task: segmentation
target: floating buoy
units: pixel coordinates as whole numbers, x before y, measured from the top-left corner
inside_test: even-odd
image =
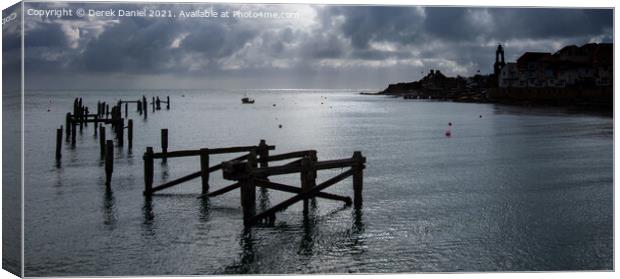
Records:
[[[452,136],[451,135],[451,131],[450,130],[446,130],[445,132],[445,136],[448,137]]]
[[[479,118],[482,118],[482,115],[479,115]]]
[[[273,104],[273,107],[276,107],[276,104]]]
[[[449,122],[448,125],[451,126],[452,126],[452,122]]]
[[[283,127],[282,124],[278,124],[280,125],[277,127],[282,128]]]

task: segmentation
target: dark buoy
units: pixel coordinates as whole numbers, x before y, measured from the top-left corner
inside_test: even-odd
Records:
[[[445,136],[447,137],[451,137],[451,132],[449,129],[445,131]]]
[[[479,115],[479,118],[482,118],[482,115]]]
[[[452,122],[449,122],[448,125],[451,126],[452,126]]]
[[[277,127],[282,128],[282,124],[278,124],[280,125]]]
[[[276,107],[276,104],[273,104],[273,107]]]

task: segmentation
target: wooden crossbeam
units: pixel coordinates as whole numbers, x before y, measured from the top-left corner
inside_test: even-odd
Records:
[[[224,187],[220,189],[206,194],[201,196],[205,196],[212,197],[221,195],[236,189],[240,187],[240,185],[239,183],[235,183],[228,186]]]
[[[151,192],[152,193],[163,190],[182,183],[201,177],[201,171],[198,171],[172,181],[170,181],[161,185],[154,187],[153,188]],[[223,164],[219,164],[208,168],[208,172],[213,172],[221,169],[222,165]]]
[[[304,193],[301,193],[261,213],[256,215],[248,220],[247,223],[251,225],[256,223],[263,219],[268,218],[273,218],[276,212],[282,211],[297,202],[314,196],[321,191],[343,180],[354,174],[354,169],[350,169],[336,176],[331,178],[308,191]]]
[[[309,150],[305,150],[307,151],[299,151],[287,153],[273,155],[269,155],[268,162],[274,161],[286,160],[289,159],[303,157],[308,155],[313,151]]]
[[[201,176],[201,172],[199,170],[198,172],[192,173],[183,177],[177,179],[163,184],[152,188],[151,193],[152,193],[166,189],[171,187],[191,180],[197,178]]]
[[[254,179],[256,186],[275,190],[292,193],[298,194],[302,192],[302,189],[300,188],[284,184],[277,183],[261,179]],[[346,202],[345,203],[350,206],[353,200],[349,197],[333,194],[321,192],[317,192],[316,197]]]
[[[293,165],[300,165],[302,160],[303,159],[298,159],[293,161],[292,161],[286,164],[284,164],[284,166]]]
[[[199,150],[181,150],[179,151],[170,151],[164,154],[162,153],[154,153],[152,158],[162,158],[166,157],[169,158],[178,157],[199,156],[202,152]],[[209,155],[232,153],[248,152],[257,148],[257,146],[242,146],[238,147],[216,148],[209,149]],[[275,146],[268,146],[268,150],[275,150]]]
[[[283,175],[286,174],[296,173],[301,171],[301,166],[297,164],[287,164],[280,166],[269,167],[263,168],[257,168],[252,170],[252,174],[258,177],[263,176]],[[357,163],[355,159],[351,158],[344,159],[323,161],[316,162],[311,168],[313,170],[320,170],[327,169],[340,168],[353,167]]]

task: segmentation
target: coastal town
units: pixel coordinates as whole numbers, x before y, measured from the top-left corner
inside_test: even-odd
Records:
[[[493,65],[493,73],[485,75],[479,73],[470,77],[448,77],[439,70],[431,69],[427,75],[417,81],[391,84],[384,90],[374,94],[399,96],[405,99],[434,99],[467,102],[488,102],[499,103],[552,105],[590,107],[608,109],[613,108],[613,43],[589,43],[582,46],[571,45],[563,47],[554,53],[544,52],[524,52],[515,62],[506,62],[503,46],[499,44],[495,52],[495,61]]]

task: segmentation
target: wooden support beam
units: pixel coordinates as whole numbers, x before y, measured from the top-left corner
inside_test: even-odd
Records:
[[[66,131],[66,136],[68,140],[71,133],[71,126],[72,118],[71,113],[68,112],[66,115],[65,125]]]
[[[161,129],[161,140],[162,160],[163,162],[167,162],[168,138],[168,129]]]
[[[209,174],[210,176],[209,167],[209,149],[205,148],[201,149],[200,160],[201,167],[202,189],[202,194],[205,194],[209,192]]]
[[[151,193],[166,189],[179,184],[198,178],[202,176],[202,170],[195,172],[177,179],[165,183],[158,186],[152,187]],[[216,171],[220,169],[221,169],[222,164],[219,164],[208,168],[207,171],[208,173]]]
[[[75,146],[76,144],[77,127],[77,123],[76,121],[72,121],[71,124],[71,130],[72,128],[71,135],[71,142],[72,146]]]
[[[240,187],[240,184],[238,183],[234,183],[230,185],[217,190],[206,194],[206,196],[211,197],[218,196],[226,193],[236,189]]]
[[[177,185],[188,181],[192,180],[201,176],[201,171],[198,171],[174,180],[173,180],[152,188],[150,192],[152,193],[166,189]]]
[[[361,208],[363,200],[362,198],[363,182],[363,172],[365,160],[360,151],[355,151],[352,158],[355,162],[355,164],[352,169],[353,169],[353,180],[354,200],[354,204],[355,208]]]
[[[105,181],[105,185],[109,187],[111,184],[111,179],[113,171],[113,170],[114,148],[112,140],[107,140],[106,144],[105,167],[105,174],[106,176]]]
[[[61,152],[62,150],[62,138],[63,128],[61,125],[60,127],[56,132],[56,155],[55,153],[56,160],[60,160],[62,156]]]
[[[259,143],[257,152],[259,157],[258,156],[258,161],[259,163],[261,168],[266,167],[268,167],[269,157],[269,148],[264,139],[261,139]]]
[[[144,171],[145,189],[143,193],[144,195],[148,196],[152,195],[152,191],[153,179],[154,171],[153,148],[151,147],[147,147],[145,153],[143,157],[144,163]]]
[[[142,99],[142,108],[144,115],[144,119],[147,119],[148,116],[147,101],[145,96],[143,96]]]
[[[103,157],[105,156],[105,152],[106,136],[105,127],[100,124],[101,125],[99,128],[99,135],[100,153],[101,157]]]
[[[94,127],[94,134],[95,138],[97,137],[98,127],[97,123],[98,117],[96,114],[94,120],[96,121],[93,123]]]
[[[298,151],[280,154],[272,155],[270,155],[268,161],[275,161],[286,160],[296,158],[300,158],[308,155],[312,150],[307,150],[303,151]]]
[[[213,148],[209,149],[209,154],[211,155],[231,153],[235,153],[248,152],[256,149],[256,146],[238,146],[240,147],[217,148]],[[166,153],[165,157],[171,158],[175,157],[179,157],[200,156],[200,150],[181,150],[179,151],[171,151]],[[154,153],[154,158],[162,158],[165,156],[161,153]],[[274,150],[276,146],[268,146],[269,150]]]
[[[254,178],[251,174],[242,178],[239,182],[241,190],[241,202],[243,213],[244,224],[249,225],[249,221],[253,218],[256,212],[256,206],[255,208],[256,198],[256,187],[254,182]],[[256,152],[253,148],[249,154],[246,167],[249,174],[251,171],[256,165]]]
[[[350,169],[336,176],[331,178],[324,182],[318,185],[307,192],[299,194],[255,216],[251,218],[247,221],[243,223],[247,225],[252,225],[258,222],[263,219],[269,218],[273,219],[275,213],[283,210],[287,208],[293,204],[306,198],[314,196],[319,192],[345,179],[353,174],[353,170]]]
[[[302,159],[298,159],[293,161],[292,161],[283,165],[284,166],[289,166],[293,165],[298,166],[301,164]]]
[[[133,121],[134,120],[130,119],[128,121],[128,127],[127,125],[128,133],[128,146],[130,150],[132,148],[133,138]]]
[[[124,118],[120,118],[118,121],[117,126],[117,136],[118,144],[121,148],[124,144]],[[120,113],[120,106],[118,109],[119,115]]]
[[[269,181],[262,179],[255,179],[256,186],[269,189],[280,191],[297,194],[302,193],[301,188],[296,187],[284,184],[277,183]],[[346,205],[351,205],[353,200],[349,197],[328,193],[320,192],[315,195],[318,197],[333,200],[342,201],[346,203]]]

